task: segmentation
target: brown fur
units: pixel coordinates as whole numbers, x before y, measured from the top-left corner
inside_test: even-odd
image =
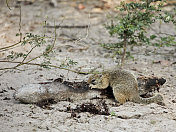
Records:
[[[100,73],[102,74],[97,74],[90,76],[88,82],[91,88],[104,89],[105,89],[109,86],[111,86],[112,87],[114,96],[116,100],[122,104],[128,101],[131,101],[137,103],[142,103],[146,104],[153,103],[159,103],[163,101],[163,97],[159,94],[149,98],[144,98],[140,97],[138,90],[138,84],[135,78],[131,73],[121,69],[113,69]]]

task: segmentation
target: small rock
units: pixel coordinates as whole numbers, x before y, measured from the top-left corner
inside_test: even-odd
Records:
[[[176,103],[176,100],[172,100],[172,103]]]
[[[57,7],[57,1],[55,0],[51,0],[49,4],[49,5],[53,7]]]
[[[6,97],[2,100],[10,100],[10,98]]]

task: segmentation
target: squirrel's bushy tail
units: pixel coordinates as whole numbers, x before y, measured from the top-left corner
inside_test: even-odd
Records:
[[[138,97],[133,99],[132,101],[136,103],[150,104],[151,103],[161,103],[163,101],[163,97],[159,94],[158,94],[154,96],[149,98],[143,98],[139,96]]]

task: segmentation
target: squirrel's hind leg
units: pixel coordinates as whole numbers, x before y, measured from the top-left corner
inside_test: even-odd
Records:
[[[120,92],[117,88],[113,88],[113,93],[116,100],[117,101],[121,104],[123,104],[129,100],[130,99],[126,96],[128,95],[126,95],[122,92]]]

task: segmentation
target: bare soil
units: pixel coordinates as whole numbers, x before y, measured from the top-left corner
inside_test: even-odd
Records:
[[[43,108],[32,104],[23,104],[15,100],[13,96],[16,90],[26,84],[46,82],[54,80],[60,76],[64,76],[66,80],[73,81],[87,81],[88,75],[81,75],[68,71],[55,68],[45,69],[38,66],[24,65],[18,69],[4,70],[0,70],[0,132],[14,132],[18,131],[23,132],[37,131],[68,132],[87,132],[91,131],[98,132],[108,132],[112,131],[127,132],[134,132],[138,131],[145,132],[172,132],[176,131],[176,55],[176,47],[164,47],[158,48],[151,46],[135,46],[130,50],[135,60],[127,59],[124,68],[132,72],[137,77],[141,75],[150,76],[154,75],[166,79],[166,83],[161,87],[160,92],[163,95],[165,106],[152,103],[147,105],[128,102],[120,106],[112,99],[108,99],[80,100],[76,102],[68,101],[63,101],[56,103],[52,102],[53,104],[48,107]],[[54,51],[51,55],[51,62],[55,65],[60,65],[67,57],[79,63],[71,69],[84,71],[88,71],[95,68],[99,70],[106,68],[112,67],[118,63],[120,57],[114,57],[112,52],[101,47],[100,44],[107,43],[114,43],[119,40],[115,37],[110,37],[104,25],[111,20],[107,17],[118,13],[113,10],[109,4],[100,0],[84,1],[83,2],[62,0],[62,1],[57,0],[57,5],[53,5],[50,1],[44,0],[31,3],[20,3],[22,7],[21,30],[22,33],[30,32],[41,35],[44,33],[49,36],[54,36],[54,28],[49,27],[45,29],[42,28],[42,24],[45,20],[49,26],[57,25],[64,26],[57,29],[57,38]],[[0,1],[1,6],[0,13],[0,48],[13,44],[19,41],[19,36],[15,36],[19,31],[19,8],[13,8],[10,10]],[[16,52],[27,52],[31,48],[28,46],[17,46],[17,47],[0,53],[0,61],[5,60],[6,56],[10,54],[12,50]],[[175,27],[171,24],[161,24],[161,31],[165,33],[176,35]],[[35,57],[40,54],[45,47],[41,46],[39,50],[34,50],[28,59]],[[14,66],[14,64],[0,62],[0,68],[10,67]],[[152,26],[156,32],[160,30],[157,23]],[[38,59],[33,62],[39,63],[44,60]],[[52,43],[49,38],[46,43]],[[107,115],[107,108],[109,111]],[[153,30],[149,32],[155,32]]]

